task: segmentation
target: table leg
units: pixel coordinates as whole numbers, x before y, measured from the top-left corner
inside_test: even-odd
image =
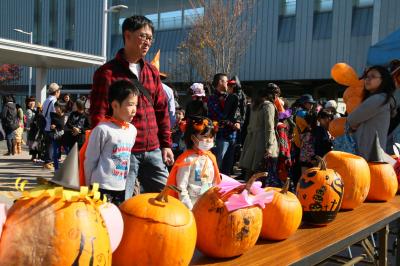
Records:
[[[388,245],[388,239],[389,229],[389,225],[386,225],[384,228],[378,231],[379,239],[379,260],[378,265],[381,266],[387,266]]]
[[[396,265],[400,265],[400,219],[398,219],[397,222],[397,226],[396,230],[397,228],[396,241],[396,247],[395,245],[396,251]]]

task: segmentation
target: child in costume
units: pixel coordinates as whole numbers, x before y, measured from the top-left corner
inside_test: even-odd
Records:
[[[188,117],[185,130],[184,137],[187,149],[183,154],[179,156],[175,164],[172,169],[168,179],[167,185],[175,185],[182,191],[178,194],[171,191],[170,194],[178,198],[191,210],[199,197],[210,188],[221,181],[218,168],[215,157],[210,150],[214,145],[214,139],[216,132],[215,126],[211,120],[205,117],[197,116],[192,117]]]
[[[130,81],[124,80],[119,80],[110,85],[108,95],[109,107],[110,105],[109,115],[93,129],[90,135],[85,155],[84,166],[85,179],[86,185],[91,185],[94,183],[99,183],[99,190],[101,194],[106,196],[112,203],[118,205],[124,201],[125,195],[126,178],[129,170],[131,150],[134,144],[136,138],[137,132],[136,128],[130,123],[136,113],[139,91]]]

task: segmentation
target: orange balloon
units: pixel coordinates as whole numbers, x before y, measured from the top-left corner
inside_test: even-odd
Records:
[[[346,111],[348,114],[352,112],[361,104],[363,100],[362,98],[357,98],[353,97],[349,99],[348,99],[346,103]]]
[[[345,63],[337,63],[332,67],[331,71],[331,75],[332,77],[337,83],[348,86],[358,85],[359,83],[358,77],[356,73],[352,67]]]
[[[331,121],[329,125],[329,131],[332,136],[336,138],[344,134],[345,129],[346,117],[339,117],[341,118],[337,118]]]

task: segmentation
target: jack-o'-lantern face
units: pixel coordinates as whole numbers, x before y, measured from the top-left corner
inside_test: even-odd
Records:
[[[315,167],[309,169],[303,174],[298,183],[297,188],[297,196],[303,208],[303,221],[313,224],[320,225],[324,225],[332,221],[335,217],[340,208],[342,202],[344,187],[340,175],[331,169],[327,169],[324,161],[321,158],[321,168]]]

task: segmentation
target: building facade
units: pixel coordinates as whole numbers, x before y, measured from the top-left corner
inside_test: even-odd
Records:
[[[334,84],[330,79],[330,68],[337,62],[348,62],[360,75],[365,67],[369,47],[400,27],[400,0],[256,0],[250,23],[256,30],[255,36],[249,42],[248,47],[235,73],[246,83],[256,86],[262,86],[267,81],[277,81],[289,92],[295,94],[308,91],[327,97],[333,95],[325,94]],[[102,47],[103,0],[1,0],[0,5],[0,38],[4,38],[29,42],[29,37],[13,30],[17,28],[28,32],[33,31],[33,43],[92,54],[100,55]],[[207,11],[200,5],[194,5],[190,0],[108,0],[109,6],[123,4],[129,8],[118,13],[108,13],[108,27],[107,54],[109,59],[122,47],[121,24],[125,18],[134,14],[143,14],[153,21],[156,29],[155,41],[146,59],[151,60],[157,50],[161,49],[160,69],[164,72],[172,71],[170,62],[176,60],[178,46],[190,29],[194,16],[207,16]],[[94,68],[74,70],[50,70],[48,78],[49,82],[57,82],[69,89],[90,89]],[[28,85],[28,70],[24,66],[21,80],[13,85]],[[193,82],[196,80],[170,80],[170,82]]]

